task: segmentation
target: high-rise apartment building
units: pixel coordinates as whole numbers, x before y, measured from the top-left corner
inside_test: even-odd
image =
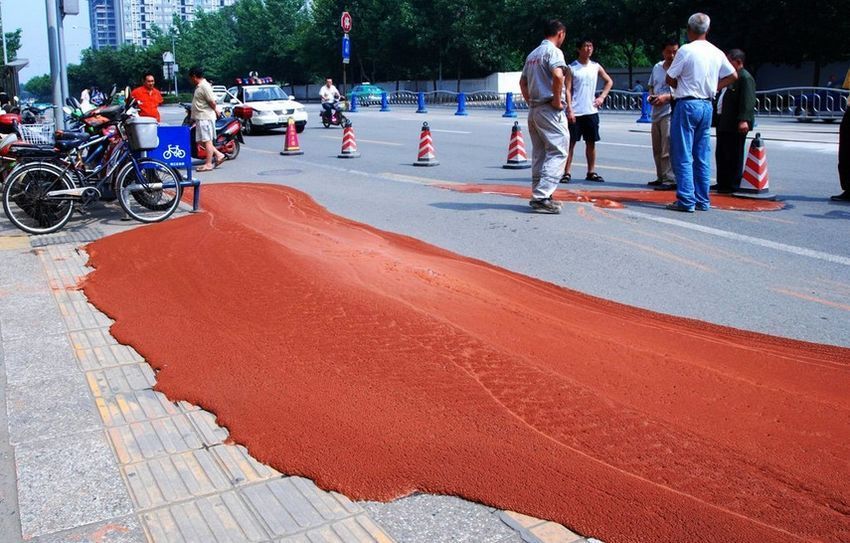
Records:
[[[236,0],[89,0],[90,4],[92,41],[93,47],[114,46],[124,43],[131,43],[142,46],[149,45],[149,33],[154,25],[164,30],[170,29],[174,14],[182,19],[191,21],[197,11],[213,11],[233,4]],[[108,41],[111,36],[115,41]],[[104,38],[100,39],[101,34]]]
[[[89,13],[92,49],[100,49],[106,47],[116,47],[123,42],[123,35],[122,30],[123,18],[120,16],[121,12],[121,0],[89,0]]]

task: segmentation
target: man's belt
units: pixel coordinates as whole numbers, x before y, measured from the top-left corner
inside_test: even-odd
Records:
[[[709,98],[704,98],[692,96],[687,96],[679,98],[674,98],[674,101],[691,101],[695,100],[704,101],[711,101],[711,99]]]

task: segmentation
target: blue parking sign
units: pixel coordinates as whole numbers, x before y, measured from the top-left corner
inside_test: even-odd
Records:
[[[158,126],[159,147],[154,150],[148,152],[148,156],[166,163],[169,167],[191,169],[191,153],[190,130],[188,126]]]
[[[186,177],[180,181],[181,187],[193,187],[193,211],[199,211],[200,182],[192,177],[192,143],[190,139],[190,128],[186,126],[158,126],[159,147],[146,153],[148,157],[164,162],[170,167],[176,170],[185,169]]]
[[[342,59],[344,64],[348,64],[350,60],[350,53],[351,49],[350,40],[348,34],[344,34],[342,42]]]

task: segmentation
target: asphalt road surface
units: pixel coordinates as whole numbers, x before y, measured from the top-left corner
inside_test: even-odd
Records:
[[[838,124],[802,124],[790,119],[759,119],[757,129],[766,140],[771,188],[788,206],[778,212],[744,212],[715,210],[693,214],[674,213],[654,204],[627,204],[626,209],[603,209],[587,204],[566,203],[561,215],[532,214],[523,199],[497,195],[460,193],[428,186],[434,182],[530,185],[530,170],[502,170],[513,120],[502,118],[499,110],[471,110],[468,117],[456,117],[451,109],[432,109],[429,114],[416,114],[413,107],[397,107],[386,113],[373,106],[352,114],[361,159],[338,159],[342,136],[341,127],[323,128],[318,120],[318,106],[312,105],[307,129],[300,137],[303,156],[279,156],[285,138],[282,130],[248,138],[240,156],[214,172],[198,174],[205,183],[240,181],[284,184],[304,191],[334,213],[595,296],[657,311],[755,331],[816,342],[850,346],[850,205],[828,201],[828,196],[840,192],[836,173]],[[635,124],[635,114],[602,114],[597,171],[607,179],[604,184],[580,181],[563,188],[619,190],[644,188],[654,176],[648,124]],[[422,121],[429,121],[440,165],[432,168],[414,168]],[[584,145],[580,141],[572,174],[577,180],[585,177]],[[177,124],[182,118],[181,109],[164,108],[164,122]]]

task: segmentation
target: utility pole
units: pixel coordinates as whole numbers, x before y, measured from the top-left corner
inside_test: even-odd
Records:
[[[57,24],[59,51],[60,80],[62,97],[61,96],[60,107],[69,96],[69,91],[67,73],[67,63],[64,36],[64,22],[65,14],[62,0],[57,0],[59,8],[58,11]]]
[[[58,9],[57,0],[45,0],[46,4],[48,48],[53,101],[54,117],[57,129],[64,129],[64,118],[62,107],[61,59],[58,26]]]
[[[2,1],[0,1],[0,36],[2,36],[3,55],[3,59],[4,65],[8,64],[7,47],[6,39],[5,34],[5,28],[3,24],[2,11]]]

